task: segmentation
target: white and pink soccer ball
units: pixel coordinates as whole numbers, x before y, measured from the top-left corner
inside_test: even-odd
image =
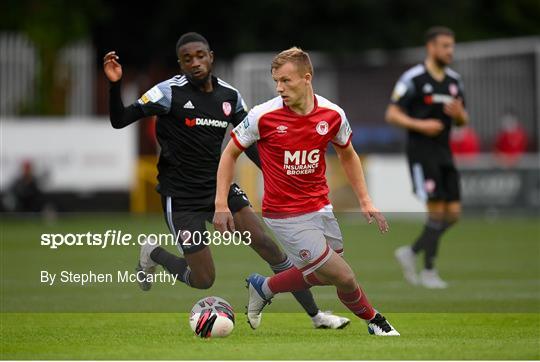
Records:
[[[196,335],[202,338],[219,337],[225,337],[231,334],[234,328],[235,318],[234,311],[231,305],[222,298],[213,296],[209,297],[205,297],[197,302],[192,309],[189,320],[190,327]]]

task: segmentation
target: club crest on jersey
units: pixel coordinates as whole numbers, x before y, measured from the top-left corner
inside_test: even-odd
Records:
[[[454,83],[450,83],[449,86],[449,93],[454,97],[458,95],[458,88],[456,84]]]
[[[310,251],[306,249],[301,249],[299,253],[300,258],[304,261],[310,261],[311,259],[311,255]]]
[[[436,187],[436,184],[434,180],[432,179],[426,179],[424,183],[424,187],[427,193],[430,194],[434,192]]]
[[[231,104],[228,102],[223,102],[222,107],[223,111],[225,115],[225,116],[229,116],[231,114],[232,108]]]
[[[424,94],[425,93],[432,93],[433,91],[433,86],[431,84],[427,83],[425,84],[424,85],[422,89]]]
[[[329,127],[328,123],[325,121],[321,121],[317,124],[316,129],[317,133],[321,135],[325,135],[328,133]]]

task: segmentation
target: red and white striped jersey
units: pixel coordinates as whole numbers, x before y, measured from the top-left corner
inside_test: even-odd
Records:
[[[234,143],[243,150],[256,142],[260,156],[264,182],[264,193],[262,210],[265,217],[283,218],[316,211],[329,204],[327,183],[325,175],[325,153],[329,141],[340,147],[347,147],[351,141],[352,132],[344,111],[340,107],[316,94],[314,108],[308,115],[300,115],[294,112],[283,103],[281,97],[277,97],[253,108],[245,119],[231,133]]]

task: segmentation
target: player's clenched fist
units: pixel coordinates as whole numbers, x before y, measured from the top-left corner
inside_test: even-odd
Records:
[[[122,75],[122,66],[118,63],[119,57],[117,56],[115,51],[111,51],[106,54],[104,58],[104,71],[106,76],[111,82],[115,82],[121,79]]]

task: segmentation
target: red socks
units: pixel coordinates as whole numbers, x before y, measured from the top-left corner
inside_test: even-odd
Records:
[[[292,267],[269,278],[267,284],[271,292],[275,294],[285,292],[293,292],[306,290],[315,285],[326,285],[319,280],[313,273],[308,275],[304,278],[303,274],[296,267]]]
[[[269,290],[274,294],[286,292],[294,292],[308,289],[314,285],[324,285],[313,273],[306,276],[307,281],[305,280],[303,275],[296,267],[292,267],[267,279],[267,285]],[[374,317],[376,313],[359,286],[354,292],[345,292],[337,291],[338,296],[342,303],[356,315],[365,320],[370,320]]]
[[[271,291],[275,294],[285,292],[294,292],[309,289],[311,286],[304,279],[303,274],[295,267],[293,267],[274,275],[268,279],[268,286]]]
[[[356,315],[361,318],[365,320],[370,320],[377,314],[369,302],[366,295],[363,292],[359,286],[355,291],[351,292],[344,292],[337,290],[338,296],[342,303]]]
[[[312,286],[319,286],[330,285],[325,283],[324,283],[318,279],[314,272],[305,276],[305,280]]]

